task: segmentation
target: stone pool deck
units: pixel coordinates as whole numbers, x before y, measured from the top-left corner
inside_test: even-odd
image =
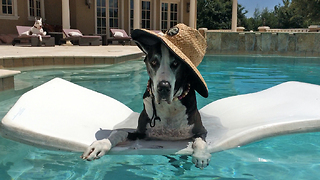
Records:
[[[30,68],[52,66],[74,66],[89,65],[112,64],[118,63],[130,60],[139,59],[144,55],[140,49],[136,46],[121,46],[117,45],[103,46],[66,46],[44,47],[16,46],[10,46],[4,45],[0,47],[0,91],[3,91],[14,88],[14,75],[21,73],[13,70],[19,70],[23,68]]]
[[[125,61],[130,60],[141,58],[143,54],[141,50],[136,46],[121,46],[112,45],[108,46],[66,46],[44,47],[16,46],[0,46],[0,68],[4,68],[6,69],[32,66],[69,65],[83,65],[106,64],[113,64]]]

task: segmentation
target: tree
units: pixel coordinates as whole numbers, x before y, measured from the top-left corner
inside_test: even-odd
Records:
[[[291,0],[283,0],[283,6],[278,5],[277,7],[276,5],[274,12],[277,16],[278,20],[278,28],[299,28],[303,27],[303,18],[298,12],[297,14],[297,9],[293,7],[290,1]]]
[[[276,28],[278,23],[278,19],[274,12],[275,11],[269,11],[268,8],[264,8],[261,13],[261,21],[263,26],[266,26],[267,25],[272,28]]]
[[[198,18],[197,25],[199,27],[205,27],[209,29],[230,29],[231,27],[232,15],[232,0],[198,0],[197,9],[197,20]],[[246,16],[245,18],[245,13],[247,13],[241,5],[238,5],[238,19],[241,25],[247,23]]]
[[[298,16],[298,18],[303,18],[304,24],[303,22],[304,26],[308,26],[312,24],[320,24],[320,0],[292,0],[292,8],[296,9],[295,10],[295,12]]]
[[[227,8],[228,4],[223,1],[225,0],[198,0],[197,13],[198,11],[197,17],[198,15],[198,27],[205,27],[209,29],[226,29],[231,27],[231,12],[229,8]]]
[[[248,21],[245,15],[246,13],[247,15],[248,11],[244,9],[246,8],[242,7],[242,5],[238,4],[238,8],[237,12],[238,24],[237,22],[238,27],[247,27],[248,25]]]
[[[320,0],[282,0],[283,5],[277,4],[272,11],[266,8],[261,10],[256,8],[252,18],[246,18],[245,14],[247,13],[244,7],[238,4],[238,26],[243,26],[247,30],[258,30],[258,26],[268,26],[271,28],[306,28],[310,25],[315,24],[320,24]],[[205,27],[209,29],[231,29],[232,11],[232,0],[198,0],[198,27]]]
[[[296,8],[293,7],[290,0],[283,0],[283,5],[277,4],[272,11],[267,8],[264,8],[261,12],[259,9],[255,9],[255,11],[253,17],[248,19],[249,24],[248,28],[254,30],[258,30],[259,25],[260,26],[268,26],[271,28],[284,28],[282,29],[291,28],[299,28],[303,27],[303,24],[304,20],[302,16],[298,13],[297,14]]]
[[[245,28],[248,30],[252,30],[256,31],[260,25],[261,26],[262,26],[261,13],[259,9],[257,8],[255,8],[255,10],[253,14],[253,17],[252,17],[248,19],[247,20],[247,26]]]

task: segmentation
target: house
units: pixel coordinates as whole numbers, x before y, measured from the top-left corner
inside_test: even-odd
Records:
[[[78,29],[85,34],[109,34],[109,28],[116,28],[123,29],[130,34],[133,29],[140,28],[144,28],[152,30],[165,30],[174,25],[181,22],[195,28],[196,26],[196,6],[197,0],[49,0],[2,0],[2,7],[0,11],[0,34],[16,34],[16,25],[23,25],[32,26],[34,22],[35,17],[42,17],[44,23],[48,24],[55,27],[72,28]],[[59,28],[55,28],[54,31],[58,31]]]

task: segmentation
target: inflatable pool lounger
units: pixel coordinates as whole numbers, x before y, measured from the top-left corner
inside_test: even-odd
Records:
[[[16,103],[1,121],[0,132],[3,137],[31,145],[48,149],[83,152],[94,140],[107,138],[113,129],[121,129],[128,131],[134,131],[137,126],[139,114],[135,112],[120,102],[112,98],[61,79],[56,78],[24,94]],[[230,97],[215,101],[200,109],[203,123],[208,132],[207,141],[211,153],[244,145],[265,138],[285,134],[316,131],[320,131],[320,86],[298,82],[287,82],[259,92]],[[190,145],[191,140],[179,141],[154,141],[138,140],[121,143],[111,150],[109,154],[193,154]]]

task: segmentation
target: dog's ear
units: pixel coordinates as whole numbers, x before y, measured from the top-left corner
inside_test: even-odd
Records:
[[[138,45],[138,46],[144,53],[148,55],[151,49],[151,45],[147,45],[139,42],[137,41],[134,42]]]
[[[37,21],[37,17],[35,17],[35,21]]]
[[[147,34],[143,31],[139,30],[134,30],[134,31],[131,36],[132,36],[132,38],[136,43],[138,46],[144,53],[149,54],[152,49],[157,44],[161,41],[153,35]]]
[[[42,22],[42,18],[40,18],[41,23]]]

